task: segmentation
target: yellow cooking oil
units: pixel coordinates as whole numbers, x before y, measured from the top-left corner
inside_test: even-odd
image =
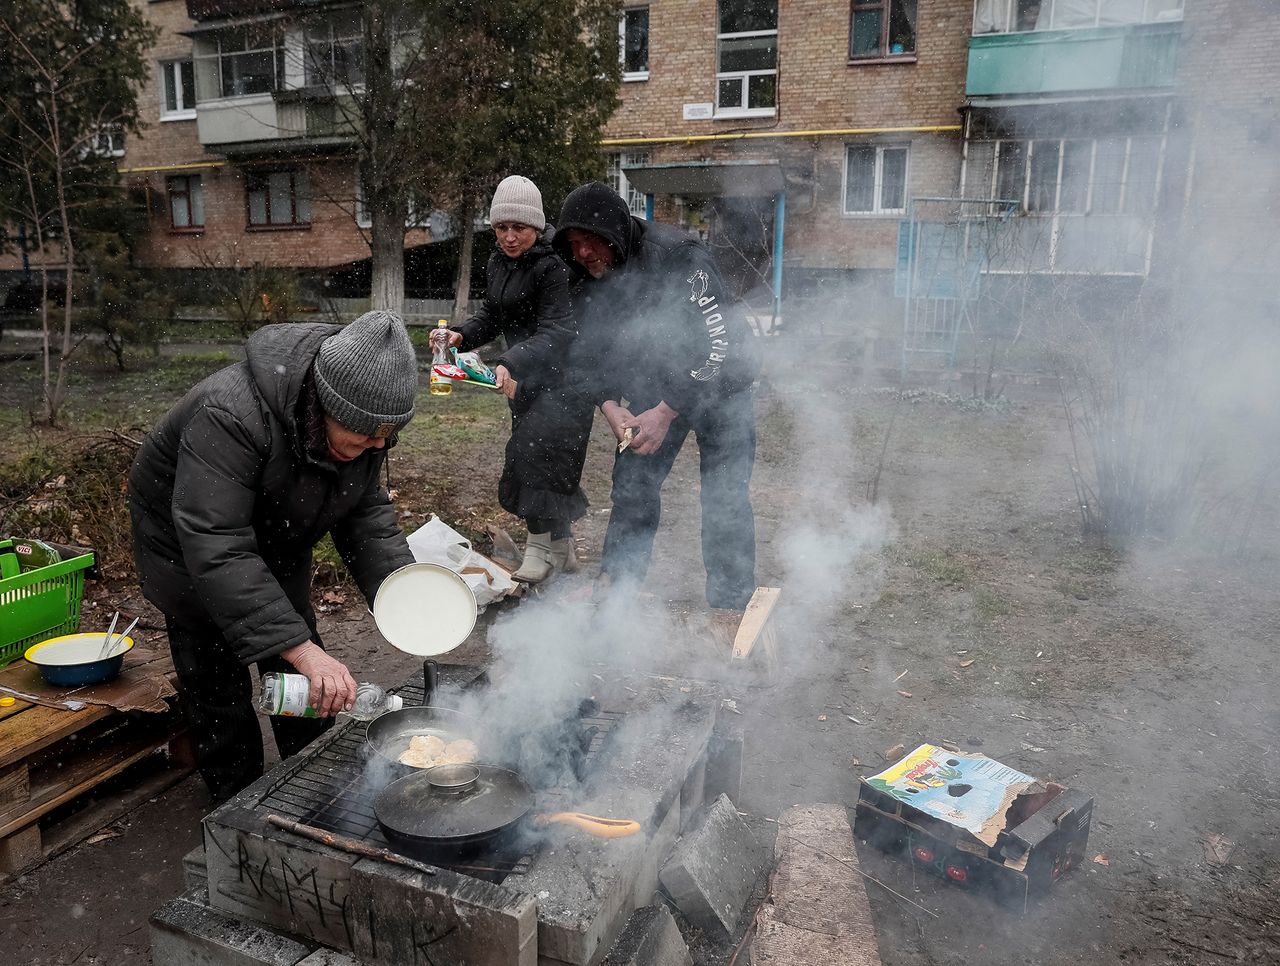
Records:
[[[453,364],[446,341],[438,341],[432,339],[432,370],[429,387],[431,396],[445,396],[451,394],[453,387],[453,380],[437,375],[434,370],[435,364]],[[439,332],[447,332],[447,320],[439,319],[437,325],[437,329],[432,336]]]

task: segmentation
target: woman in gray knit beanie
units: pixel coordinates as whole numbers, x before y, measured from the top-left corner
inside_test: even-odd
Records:
[[[576,567],[570,524],[585,513],[587,502],[580,483],[594,410],[562,385],[564,356],[576,330],[570,311],[568,268],[551,247],[553,229],[546,224],[540,190],[530,179],[515,174],[504,179],[494,191],[489,216],[498,248],[488,261],[486,296],[478,312],[463,323],[432,337],[446,339],[449,346],[469,352],[505,335],[507,348],[494,365],[498,386],[508,398],[513,422],[499,486],[499,504],[523,520],[529,533],[521,566],[513,575],[518,581],[541,583],[557,571],[574,571]]]
[[[313,548],[328,534],[370,606],[384,578],[414,560],[382,479],[387,449],[413,414],[418,385],[417,362],[402,321],[388,312],[369,312],[346,326],[300,322],[264,326],[246,339],[244,360],[214,373],[192,388],[160,421],[141,446],[130,473],[128,494],[136,571],[144,596],[163,613],[181,697],[180,707],[194,739],[196,763],[216,803],[228,798],[263,774],[264,756],[250,671],[296,673],[310,681],[308,703],[318,718],[271,716],[270,721],[282,758],[298,752],[354,702],[356,683],[347,665],[324,651],[311,601]]]

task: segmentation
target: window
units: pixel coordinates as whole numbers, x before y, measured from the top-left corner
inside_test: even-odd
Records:
[[[94,154],[105,157],[122,157],[125,153],[124,131],[120,125],[110,124],[93,129],[89,136],[90,140],[87,149],[81,149],[83,154]]]
[[[430,218],[432,211],[429,205],[423,205],[411,196],[409,200],[405,223],[405,229],[430,227]],[[367,203],[362,177],[357,174],[356,183],[355,216],[358,227],[367,228],[372,228],[372,215]]]
[[[171,228],[176,231],[189,231],[202,229],[204,225],[204,215],[202,181],[199,175],[192,176],[171,176],[166,179]]]
[[[853,0],[849,55],[851,59],[880,59],[914,54],[916,46],[917,0]]]
[[[647,80],[649,72],[649,46],[648,42],[649,22],[649,7],[638,7],[624,10],[619,26],[620,48],[624,81],[632,81]]]
[[[246,184],[249,227],[255,228],[307,226],[311,223],[311,200],[309,180],[306,170],[252,171],[246,174]]]
[[[193,63],[192,59],[161,61],[162,98],[161,118],[167,120],[189,119],[195,117],[196,102]]]
[[[777,59],[777,0],[720,0],[718,5],[719,21],[717,43],[717,114],[731,116],[747,114],[772,115],[776,109]]]
[[[626,201],[631,212],[640,217],[645,217],[647,213],[647,200],[645,194],[631,187],[624,172],[624,167],[645,165],[649,163],[649,154],[645,151],[608,154],[608,182],[620,196]]]
[[[904,146],[884,146],[868,144],[851,144],[846,147],[846,167],[843,211],[847,214],[887,214],[905,212],[908,148]]]
[[[1148,271],[1163,157],[1161,136],[1156,135],[1066,138],[972,140],[966,146],[964,197],[1014,202],[1028,217],[1012,219],[993,259],[992,270],[1141,275]],[[999,213],[993,204],[988,214]]]
[[[1160,22],[1181,20],[1183,15],[1183,0],[975,0],[973,30],[974,34],[1017,32],[1054,29],[1077,29],[1103,26]]]
[[[970,144],[970,167],[975,173],[973,190],[966,189],[966,197],[982,197],[987,185],[994,185],[990,198],[1016,201],[1032,214],[1121,214],[1150,215],[1155,209],[1161,142],[1159,137],[1104,137],[1100,138],[975,141]],[[993,181],[990,164],[983,160],[994,157]]]
[[[361,25],[355,14],[307,27],[305,34],[306,54],[304,74],[306,87],[352,87],[364,84],[363,38]]]
[[[282,89],[284,85],[285,59],[282,36],[267,24],[219,34],[212,39],[209,53],[197,53],[196,59],[201,62],[201,90],[207,89],[208,77],[204,63],[210,64],[216,85],[217,97],[225,98],[268,93]]]

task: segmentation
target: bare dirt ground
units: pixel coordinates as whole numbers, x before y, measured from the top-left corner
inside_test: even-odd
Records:
[[[776,687],[747,689],[738,702],[748,734],[741,808],[765,819],[800,802],[855,802],[858,776],[882,767],[881,751],[899,743],[949,740],[1032,774],[1088,790],[1097,803],[1087,859],[1025,916],[859,845],[886,966],[974,963],[1280,963],[1280,767],[1280,720],[1273,657],[1280,613],[1273,552],[1233,561],[1189,547],[1156,546],[1117,556],[1081,542],[1065,424],[1049,392],[1014,388],[1007,405],[990,406],[929,392],[850,387],[835,379],[762,384],[756,401],[761,438],[753,489],[759,520],[759,583],[782,586],[782,677]],[[192,778],[116,824],[112,836],[66,853],[0,891],[0,946],[13,963],[106,965],[148,963],[146,917],[181,889],[180,857],[199,841],[198,822],[207,804],[201,784]],[[490,521],[513,524],[493,507],[504,419],[497,399],[427,401],[391,466],[408,529],[431,511],[475,533]],[[649,589],[678,610],[701,608],[696,451],[689,445],[668,481]],[[321,633],[360,678],[398,683],[416,664],[383,646],[361,604],[340,588],[330,593]],[[598,429],[586,482],[594,508],[575,530],[590,574],[607,520],[610,445]],[[3,451],[11,455],[23,440],[18,372],[0,362]],[[99,608],[130,610],[140,605],[126,579],[94,588]],[[101,372],[90,383],[138,394],[140,383]],[[482,629],[455,657],[477,663],[487,658]],[[866,501],[884,447],[876,510]]]

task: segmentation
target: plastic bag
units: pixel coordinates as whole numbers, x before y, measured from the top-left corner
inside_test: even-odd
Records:
[[[407,540],[416,562],[431,563],[447,567],[462,576],[475,595],[479,610],[483,611],[486,606],[516,591],[519,586],[503,569],[483,555],[474,551],[466,538],[433,514],[427,522],[408,536]]]

